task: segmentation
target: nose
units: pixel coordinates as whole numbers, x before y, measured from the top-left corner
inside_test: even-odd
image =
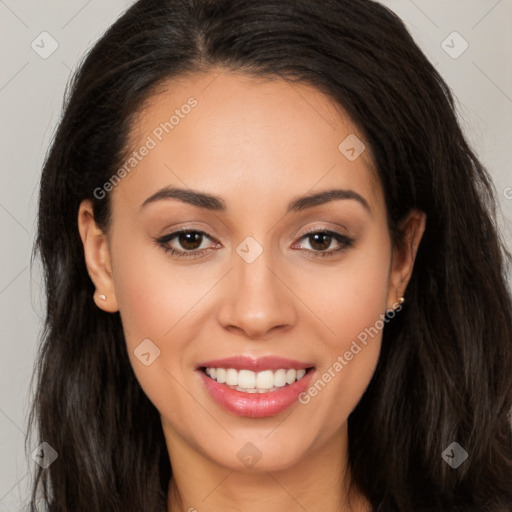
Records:
[[[268,253],[264,251],[253,263],[248,263],[236,254],[233,255],[234,267],[225,281],[225,287],[219,312],[219,321],[223,328],[233,332],[237,331],[247,338],[252,339],[266,339],[271,332],[284,331],[289,330],[295,323],[297,319],[297,311],[293,300],[294,296],[287,285],[285,276],[279,273]]]

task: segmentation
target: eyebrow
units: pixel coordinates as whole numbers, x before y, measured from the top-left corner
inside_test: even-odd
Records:
[[[227,207],[223,199],[219,197],[206,193],[189,189],[185,189],[173,187],[164,187],[147,198],[142,204],[140,208],[141,210],[149,204],[161,200],[176,199],[185,203],[202,208],[214,211],[226,211]],[[287,208],[287,213],[300,211],[336,200],[354,200],[358,202],[371,214],[371,210],[369,205],[365,198],[353,190],[341,189],[331,189],[299,197],[290,202]]]

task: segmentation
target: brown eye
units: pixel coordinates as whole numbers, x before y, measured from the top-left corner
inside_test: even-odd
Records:
[[[292,245],[292,249],[302,249],[316,256],[332,256],[336,253],[339,253],[352,246],[354,240],[342,234],[330,231],[319,230],[306,233],[300,238],[300,241]]]
[[[201,244],[203,236],[200,232],[184,232],[179,235],[177,239],[180,245],[183,249],[190,250],[194,250],[198,249]]]
[[[332,240],[332,236],[327,233],[320,232],[309,235],[309,239],[311,247],[315,250],[321,251],[326,250],[329,248]]]
[[[174,257],[193,258],[204,256],[208,252],[213,249],[219,248],[220,244],[214,240],[204,232],[196,230],[186,230],[182,229],[155,240],[155,243],[159,246],[166,252],[170,252]]]

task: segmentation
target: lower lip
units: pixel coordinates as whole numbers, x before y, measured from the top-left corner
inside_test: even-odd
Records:
[[[239,416],[255,418],[269,417],[281,413],[297,401],[299,395],[308,388],[314,372],[311,368],[302,379],[275,391],[264,393],[246,393],[233,389],[210,378],[201,370],[198,371],[207,390],[213,399],[220,405],[229,411]]]

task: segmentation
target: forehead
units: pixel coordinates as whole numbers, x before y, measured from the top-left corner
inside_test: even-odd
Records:
[[[238,73],[218,70],[192,74],[165,82],[146,101],[136,117],[132,126],[128,154],[139,153],[132,168],[126,166],[129,176],[114,191],[114,196],[123,196],[139,204],[159,187],[170,185],[204,190],[223,197],[259,196],[259,205],[286,195],[302,195],[312,190],[342,187],[354,189],[380,208],[383,204],[382,191],[374,166],[369,147],[360,131],[339,105],[318,90],[304,83],[293,83],[277,78],[264,78]]]

